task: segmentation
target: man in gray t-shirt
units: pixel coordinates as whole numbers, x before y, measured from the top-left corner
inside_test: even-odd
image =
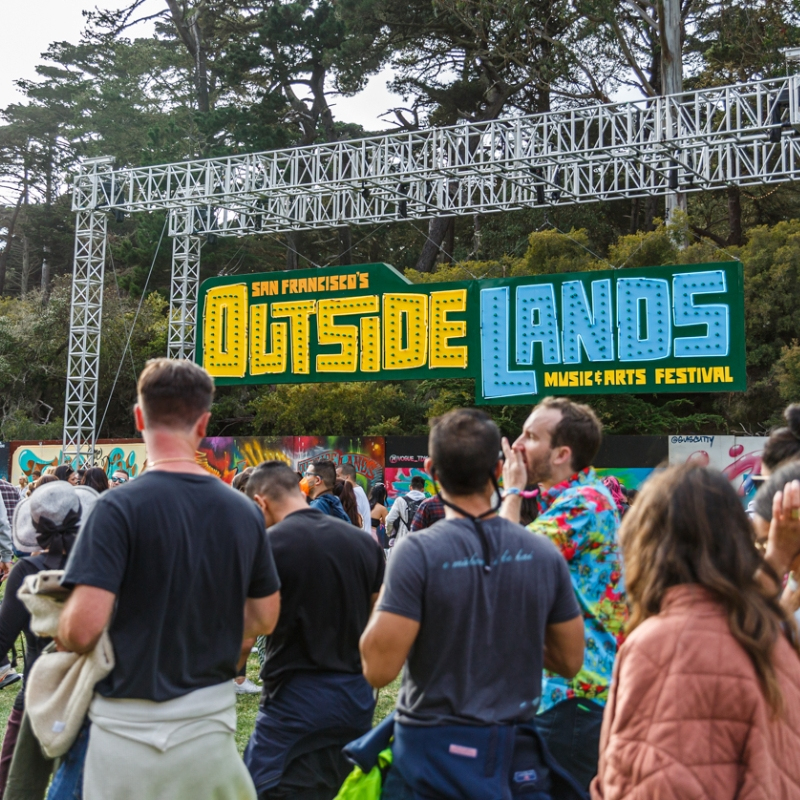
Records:
[[[398,720],[411,725],[480,724],[509,724],[534,718],[540,695],[546,628],[577,618],[580,613],[564,558],[547,538],[497,517],[482,522],[492,556],[490,573],[484,573],[481,542],[471,521],[464,519],[444,519],[428,529],[401,540],[388,563],[384,590],[376,610],[404,617],[420,624],[408,661],[397,703]]]
[[[534,718],[540,697],[543,665],[570,678],[578,672],[583,662],[583,622],[564,559],[548,539],[495,516],[492,502],[503,463],[499,461],[500,432],[487,415],[475,410],[456,410],[440,418],[431,431],[426,469],[440,484],[446,519],[398,543],[388,563],[384,585],[374,613],[360,641],[364,675],[375,688],[392,682],[406,663],[397,706],[395,773],[412,788],[422,762],[437,758],[433,752],[403,746],[413,727],[426,729],[426,737],[448,726],[503,726],[526,722]],[[479,759],[478,749],[452,744],[449,753]],[[432,772],[462,762],[446,757]],[[395,797],[387,782],[386,798]]]

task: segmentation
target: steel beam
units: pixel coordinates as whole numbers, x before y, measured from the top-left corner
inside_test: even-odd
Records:
[[[67,377],[63,442],[63,459],[72,463],[75,468],[93,463],[94,455],[96,415],[100,353],[104,270],[106,243],[107,214],[103,211],[89,210],[77,212],[70,319]]]
[[[196,234],[243,235],[417,219],[579,203],[778,182],[800,179],[800,139],[792,128],[800,101],[800,78],[792,77],[713,88],[639,101],[583,107],[534,115],[259,153],[119,170],[102,182],[91,169],[78,174],[75,184],[73,209],[90,208],[99,191],[109,205],[130,212],[159,209],[195,211]]]
[[[179,359],[193,359],[194,353],[197,296],[199,284],[199,272],[202,242],[202,238],[194,234],[195,216],[194,210],[172,212],[170,222],[170,230],[173,236],[172,264],[168,340],[168,357]]]

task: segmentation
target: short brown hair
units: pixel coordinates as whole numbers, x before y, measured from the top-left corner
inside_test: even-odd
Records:
[[[562,413],[562,418],[551,432],[551,447],[568,446],[571,450],[571,467],[576,473],[591,465],[600,447],[602,439],[602,424],[590,406],[574,402],[566,398],[547,397],[534,408],[554,409]]]
[[[200,416],[210,410],[214,394],[214,385],[213,380],[206,370],[190,361],[160,358],[149,360],[139,378],[137,388],[138,400],[148,425],[177,428],[187,428],[192,426]]]

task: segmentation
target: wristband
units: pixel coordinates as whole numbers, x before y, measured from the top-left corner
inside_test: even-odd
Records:
[[[518,496],[522,496],[522,490],[518,489],[520,488],[512,487],[506,490],[505,491],[505,496],[513,495]]]

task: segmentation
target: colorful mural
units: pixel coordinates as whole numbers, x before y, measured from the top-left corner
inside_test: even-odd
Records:
[[[211,437],[203,440],[198,450],[197,462],[229,484],[238,472],[267,460],[281,460],[296,470],[302,473],[313,460],[330,460],[335,464],[352,463],[356,468],[358,482],[367,492],[375,482],[383,480],[384,454],[384,437],[368,437],[360,438],[334,437],[288,436],[284,437]]]
[[[609,476],[616,477],[626,490],[639,490],[644,483],[655,470],[649,467],[639,467],[629,468],[609,467],[607,468],[596,468],[596,473],[602,478]]]
[[[747,503],[755,494],[756,487],[750,476],[760,474],[761,466],[761,454],[768,437],[707,436],[703,435],[669,436],[669,461],[670,465],[694,462],[720,470],[728,478],[740,497]]]
[[[295,470],[303,473],[311,462],[318,460],[330,460],[336,465],[348,463],[355,466],[358,482],[367,493],[375,482],[384,481],[385,443],[384,437],[365,437],[359,438],[337,437],[316,437],[302,436],[293,438]]]
[[[32,476],[35,471],[42,472],[48,467],[58,465],[62,459],[62,444],[58,442],[10,442],[11,453],[9,474],[11,482],[17,486],[20,477],[24,477],[30,482]],[[131,477],[135,477],[143,471],[146,461],[146,449],[142,440],[121,440],[99,441],[96,446],[98,460],[97,465],[103,468],[109,476],[118,469],[125,470]]]
[[[264,461],[279,460],[292,465],[292,447],[293,437],[277,437],[273,438],[257,437],[209,437],[202,441],[197,453],[197,461],[210,472],[230,484],[237,473]]]
[[[410,484],[412,477],[417,476],[423,477],[425,481],[425,493],[429,496],[435,494],[437,490],[431,476],[422,469],[415,467],[407,468],[386,468],[386,484],[390,507],[396,497],[407,493],[411,489]]]
[[[198,463],[227,483],[231,483],[236,474],[265,460],[281,460],[302,473],[314,459],[330,460],[335,464],[352,463],[356,468],[359,483],[367,493],[378,480],[386,483],[390,505],[396,497],[409,492],[411,478],[418,474],[426,480],[426,494],[433,495],[435,487],[431,477],[423,468],[427,452],[427,437],[365,437],[288,436],[284,437],[211,437],[203,440],[197,452]],[[753,497],[756,488],[750,476],[760,471],[762,450],[767,437],[678,435],[661,437],[607,436],[597,460],[597,471],[601,476],[614,475],[628,489],[638,489],[663,460],[668,445],[668,464],[679,464],[691,461],[714,467],[725,473],[745,504]],[[7,445],[9,478],[15,485],[22,475],[29,481],[33,473],[60,464],[62,452],[61,442],[12,442]],[[121,468],[134,478],[146,469],[146,447],[140,439],[104,440],[97,443],[99,463],[109,475]]]

